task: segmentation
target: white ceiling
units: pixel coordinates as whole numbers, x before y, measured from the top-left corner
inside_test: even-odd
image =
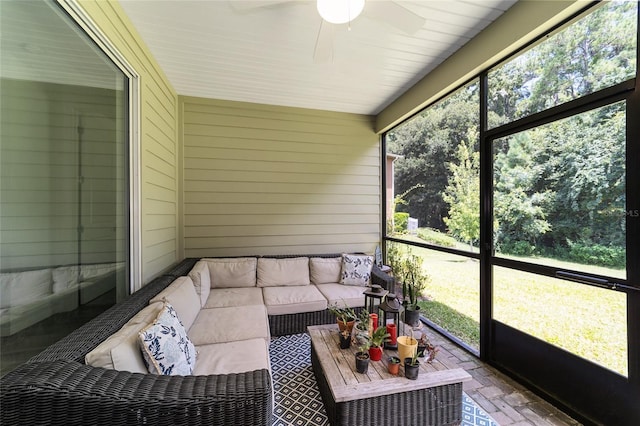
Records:
[[[315,0],[289,1],[240,2],[236,0],[119,0],[122,6],[177,92],[182,95],[367,114],[378,113],[508,9],[517,0],[428,0],[395,2],[425,18],[425,26],[413,35],[408,35],[384,21],[367,16],[367,3],[362,15],[351,22],[351,31],[346,24],[334,26],[333,60],[314,64],[313,53],[321,22]]]

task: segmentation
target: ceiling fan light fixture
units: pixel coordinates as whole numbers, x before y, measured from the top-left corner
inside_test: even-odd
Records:
[[[353,21],[362,11],[366,0],[317,0],[317,8],[320,15],[327,22],[335,24],[343,24]]]

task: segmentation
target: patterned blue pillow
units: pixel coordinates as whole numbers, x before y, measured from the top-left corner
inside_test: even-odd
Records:
[[[355,255],[343,254],[342,259],[341,277],[340,284],[364,286],[369,285],[373,263],[373,257],[366,255]]]
[[[139,341],[144,359],[150,373],[165,375],[192,375],[195,365],[196,351],[174,309],[169,303],[164,302],[164,306],[158,315],[154,323],[142,330],[139,334]]]

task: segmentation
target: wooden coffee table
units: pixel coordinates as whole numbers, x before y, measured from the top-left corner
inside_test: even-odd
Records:
[[[462,417],[462,383],[471,379],[470,375],[460,368],[448,368],[436,358],[432,364],[425,363],[422,357],[418,380],[410,380],[404,377],[404,369],[401,365],[399,376],[391,376],[387,370],[387,357],[397,355],[397,351],[385,350],[382,361],[370,361],[367,375],[355,372],[355,347],[343,350],[339,348],[338,328],[336,324],[331,325],[309,326],[308,331],[311,337],[311,357],[312,365],[331,425],[390,425],[422,426],[427,425],[459,425]]]

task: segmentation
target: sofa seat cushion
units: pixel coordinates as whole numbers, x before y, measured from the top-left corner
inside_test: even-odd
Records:
[[[312,257],[309,262],[310,278],[311,283],[315,284],[338,283],[340,280],[342,264],[342,257],[323,258],[319,257]]]
[[[262,289],[268,315],[280,315],[319,311],[327,308],[327,300],[314,285],[306,285],[304,286],[266,287]]]
[[[345,304],[349,307],[364,307],[364,296],[363,292],[367,289],[359,286],[353,286],[336,283],[329,283],[327,284],[321,284],[316,286],[327,300],[329,305],[333,305],[344,306]]]
[[[258,287],[270,287],[293,286],[310,285],[309,270],[309,258],[305,257],[299,257],[297,258],[259,258],[257,265],[257,283]]]
[[[211,288],[249,287],[256,287],[256,278],[257,258],[251,257],[245,258],[209,258],[203,259],[207,264],[210,275]]]
[[[196,346],[210,344],[243,340],[258,338],[269,340],[270,336],[267,313],[264,305],[251,305],[240,308],[236,307],[225,307],[206,309],[201,309],[193,325],[188,331],[189,338]]]
[[[211,344],[196,346],[198,353],[198,359],[193,374],[198,375],[230,374],[247,372],[262,369],[266,369],[270,371],[268,347],[268,343],[265,339],[257,338],[244,340]]]
[[[148,373],[138,341],[138,335],[140,331],[148,327],[156,318],[163,307],[163,303],[156,303],[147,306],[130,319],[119,331],[110,336],[85,356],[85,363],[90,366],[123,371],[127,371],[135,373]]]
[[[189,330],[196,318],[200,310],[201,305],[200,298],[196,292],[191,278],[187,276],[182,276],[175,279],[172,283],[153,298],[151,299],[150,303],[166,301],[175,309],[177,316],[186,330]]]
[[[209,296],[204,306],[205,309],[223,307],[235,307],[253,305],[264,305],[262,290],[256,287],[243,288],[211,289]]]

